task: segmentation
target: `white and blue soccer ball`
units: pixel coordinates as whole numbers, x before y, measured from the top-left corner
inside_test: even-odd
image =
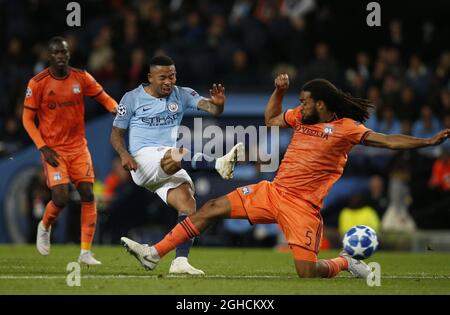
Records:
[[[346,252],[353,258],[358,260],[365,259],[371,256],[377,249],[378,245],[378,241],[376,233],[373,229],[367,226],[363,225],[358,225],[349,229],[344,236],[343,241],[343,247]]]

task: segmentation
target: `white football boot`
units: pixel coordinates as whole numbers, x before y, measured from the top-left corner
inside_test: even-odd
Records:
[[[205,275],[205,273],[201,270],[195,268],[191,265],[189,263],[187,259],[187,257],[176,257],[172,262],[169,271],[170,274],[179,274],[200,275]]]
[[[232,179],[235,165],[238,160],[243,161],[244,159],[244,147],[243,143],[238,143],[225,155],[217,159],[215,165],[216,170],[220,174],[222,178],[227,179]]]
[[[348,253],[343,250],[339,255],[339,256],[343,257],[347,260],[348,264],[348,269],[347,271],[351,273],[354,277],[359,278],[366,278],[371,274],[371,270],[370,268],[364,261],[355,259],[351,257]]]
[[[50,251],[50,238],[51,228],[50,226],[48,231],[47,231],[44,226],[42,220],[41,220],[38,225],[37,230],[36,243],[36,247],[38,251],[41,255],[45,256],[49,255]]]
[[[89,266],[96,265],[101,265],[101,262],[95,259],[91,251],[86,251],[88,252],[80,253],[78,260],[78,262],[82,264],[85,264]]]
[[[130,239],[125,237],[121,237],[121,242],[127,251],[137,259],[146,270],[154,270],[161,259],[155,248],[146,244],[142,245]]]

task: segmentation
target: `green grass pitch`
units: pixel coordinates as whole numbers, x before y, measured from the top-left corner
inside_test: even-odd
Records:
[[[193,265],[204,270],[208,274],[204,277],[168,276],[168,270],[173,254],[166,256],[154,272],[145,271],[132,256],[119,246],[98,246],[93,249],[97,257],[104,265],[89,268],[81,267],[81,287],[71,287],[66,284],[66,267],[69,262],[76,261],[79,251],[77,246],[53,245],[50,257],[41,257],[33,246],[18,246],[2,245],[0,249],[0,294],[160,294],[169,295],[196,294],[200,295],[243,294],[247,295],[258,294],[276,295],[281,294],[382,294],[450,294],[450,253],[437,253],[432,251],[421,253],[377,252],[370,260],[381,264],[381,286],[369,287],[364,279],[353,279],[346,271],[333,279],[298,279],[294,270],[292,259],[290,253],[280,253],[270,249],[224,248],[193,248],[189,259]],[[338,251],[326,251],[320,254],[320,258],[334,257]]]

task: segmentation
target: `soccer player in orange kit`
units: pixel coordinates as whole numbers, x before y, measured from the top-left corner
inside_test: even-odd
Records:
[[[23,124],[27,132],[41,153],[43,166],[47,179],[47,184],[51,190],[52,200],[47,204],[42,221],[38,224],[36,246],[40,254],[47,256],[50,252],[50,238],[51,226],[60,212],[67,204],[69,197],[69,182],[74,183],[81,197],[81,252],[78,261],[90,265],[102,264],[92,256],[91,247],[95,231],[97,214],[93,191],[94,175],[93,165],[85,136],[84,117],[84,96],[90,96],[103,105],[109,112],[116,113],[118,105],[116,101],[110,97],[89,73],[84,70],[76,69],[69,66],[70,53],[68,45],[65,39],[61,37],[53,37],[48,43],[48,53],[49,67],[39,73],[30,80],[27,89],[24,103]],[[35,123],[36,114],[39,122],[39,128]]]
[[[404,135],[386,135],[374,132],[362,124],[369,116],[369,110],[373,105],[367,100],[355,98],[339,90],[327,80],[317,79],[307,82],[302,88],[300,95],[301,104],[293,109],[282,112],[282,100],[289,86],[289,77],[285,74],[281,74],[275,80],[275,89],[267,105],[265,113],[265,122],[267,126],[290,127],[294,129],[292,138],[276,177],[272,182],[262,181],[256,184],[238,188],[229,194],[209,201],[199,210],[181,222],[158,243],[153,246],[143,245],[124,237],[121,238],[122,243],[129,252],[133,254],[146,269],[154,269],[161,258],[178,245],[190,238],[197,236],[216,220],[221,218],[248,219],[252,224],[269,223],[278,223],[286,238],[293,254],[296,270],[299,277],[320,277],[333,278],[342,270],[348,271],[356,277],[366,278],[370,273],[370,268],[362,261],[354,259],[344,252],[334,259],[318,260],[317,256],[321,240],[323,223],[320,211],[324,199],[331,187],[342,175],[347,159],[347,154],[356,144],[393,149],[411,149],[440,144],[450,136],[450,129],[443,130],[430,139],[422,139]]]

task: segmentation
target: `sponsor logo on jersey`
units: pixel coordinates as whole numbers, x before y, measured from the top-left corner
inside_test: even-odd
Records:
[[[61,173],[60,172],[57,172],[53,173],[53,180],[56,181],[61,181],[62,179]]]
[[[57,109],[55,108],[57,107],[67,107],[76,106],[80,104],[80,102],[78,101],[66,101],[64,102],[51,102],[48,104],[48,108],[51,110]]]
[[[242,193],[245,195],[247,195],[251,193],[252,192],[250,188],[248,187],[243,187],[242,189]]]
[[[295,128],[295,130],[303,134],[310,136],[322,138],[328,140],[329,137],[333,131],[333,129],[328,128],[327,131],[330,132],[331,130],[331,133],[329,133],[325,132],[325,127],[323,131],[316,130],[309,128],[304,125],[297,125]]]
[[[147,117],[141,118],[142,122],[150,126],[160,126],[173,125],[175,124],[178,117],[178,114],[171,114],[173,115],[161,116]]]
[[[167,107],[168,110],[173,113],[177,112],[179,107],[177,103],[173,102],[171,103],[169,103]]]

